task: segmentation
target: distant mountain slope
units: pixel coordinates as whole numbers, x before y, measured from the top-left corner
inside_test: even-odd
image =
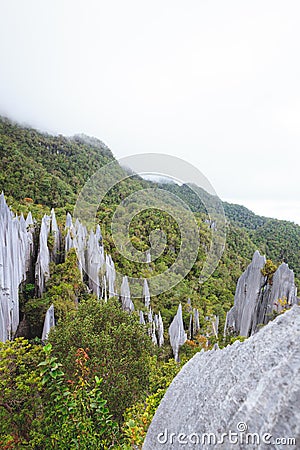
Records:
[[[268,220],[268,218],[257,215],[251,211],[247,208],[241,205],[224,202],[223,203],[224,210],[227,217],[230,221],[235,223],[238,227],[244,227],[249,230],[254,230],[264,225]]]
[[[0,117],[0,189],[17,201],[22,203],[25,198],[31,198],[34,203],[44,205],[48,207],[62,207],[74,205],[78,193],[83,185],[94,172],[105,164],[114,160],[113,155],[106,145],[97,139],[81,135],[68,138],[61,136],[52,136],[14,123],[7,119]],[[247,242],[246,248],[255,247],[278,263],[286,260],[300,278],[300,227],[294,223],[258,216],[243,206],[223,202],[225,214],[235,230],[235,234],[239,234],[242,242]],[[144,180],[138,177],[134,177],[124,182],[110,192],[105,201],[105,207],[103,211],[103,217],[107,216],[107,211],[112,212],[114,206],[127,195],[138,189],[149,186],[153,182]],[[188,184],[180,186],[174,183],[155,183],[156,185],[177,195],[190,206],[191,210],[198,213],[206,213],[204,206],[200,201],[198,197]],[[201,194],[208,202],[212,199],[211,195],[202,189],[196,188],[201,190]],[[240,255],[249,258],[248,251],[246,255]]]
[[[19,126],[4,118],[0,118],[0,191],[4,190],[6,194],[19,201],[27,197],[32,198],[35,203],[40,203],[52,207],[63,206],[67,203],[73,204],[80,189],[84,183],[97,169],[113,159],[112,153],[101,141],[83,136],[76,136],[72,138],[68,138],[61,136],[52,136],[38,132],[33,129]]]
[[[259,216],[255,214],[244,206],[223,202],[224,211],[227,218],[235,227],[244,229],[257,248],[269,258],[274,260],[274,262],[278,263],[286,261],[295,272],[298,278],[300,277],[300,226],[291,222]],[[192,211],[197,212],[205,212],[204,205],[200,202],[198,197],[192,189],[186,184],[180,186],[174,183],[168,183],[160,186],[174,193],[188,203]],[[209,202],[210,194],[200,189],[202,194]]]

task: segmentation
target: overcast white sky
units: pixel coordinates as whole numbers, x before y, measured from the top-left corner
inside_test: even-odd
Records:
[[[43,130],[70,135],[81,132],[98,137],[110,147],[117,158],[136,153],[150,152],[167,153],[186,159],[206,175],[222,199],[242,204],[261,214],[300,222],[299,174],[300,148],[300,0],[225,0],[150,0],[87,0],[83,1],[69,0],[0,0],[0,113]]]

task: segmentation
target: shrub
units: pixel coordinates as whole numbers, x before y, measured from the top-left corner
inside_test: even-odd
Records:
[[[143,398],[148,387],[149,381],[150,356],[153,351],[151,340],[140,325],[137,314],[129,314],[121,309],[119,303],[116,299],[111,299],[107,302],[99,301],[92,297],[79,304],[78,310],[75,315],[70,315],[49,333],[49,340],[52,344],[55,355],[62,361],[63,369],[72,381],[75,370],[75,355],[78,348],[89,348],[89,359],[87,363],[89,370],[89,380],[97,375],[103,379],[102,390],[114,419],[121,423],[123,415],[126,409]]]

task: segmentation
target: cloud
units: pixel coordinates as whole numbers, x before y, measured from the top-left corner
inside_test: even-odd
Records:
[[[275,203],[293,201],[296,207],[299,196],[298,170],[300,135],[300,61],[297,57],[300,34],[298,23],[300,4],[296,1],[284,2],[273,0],[245,2],[234,0],[209,2],[192,0],[185,4],[181,1],[154,1],[150,3],[130,0],[108,2],[92,0],[86,3],[55,0],[46,5],[38,0],[12,1],[3,4],[0,19],[0,111],[15,119],[49,131],[66,134],[84,132],[98,137],[109,145],[117,157],[144,152],[168,153],[185,159],[199,168],[210,179],[221,198],[236,198],[242,203],[257,201],[262,197],[273,205],[272,214],[276,214]]]

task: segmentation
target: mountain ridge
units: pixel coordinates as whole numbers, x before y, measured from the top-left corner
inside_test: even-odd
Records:
[[[81,134],[77,134],[72,137],[56,136],[40,132],[32,128],[22,126],[6,118],[0,117],[0,191],[4,191],[8,198],[8,202],[18,209],[21,204],[21,209],[32,208],[32,204],[38,204],[50,208],[62,208],[65,212],[71,210],[75,203],[78,194],[84,184],[94,172],[108,163],[116,160],[107,146],[99,139]],[[246,231],[251,241],[256,245],[258,249],[276,262],[288,262],[299,278],[300,274],[300,226],[292,222],[264,217],[257,215],[244,206],[222,201],[226,217],[233,225]],[[155,185],[171,192],[186,202],[193,212],[205,214],[205,208],[188,184],[179,185],[175,183],[162,183],[149,181],[137,176],[125,183],[125,192],[131,193],[134,187],[139,189]],[[114,202],[123,195],[120,188],[115,190],[114,197]],[[198,187],[208,202],[211,198],[211,194]]]

